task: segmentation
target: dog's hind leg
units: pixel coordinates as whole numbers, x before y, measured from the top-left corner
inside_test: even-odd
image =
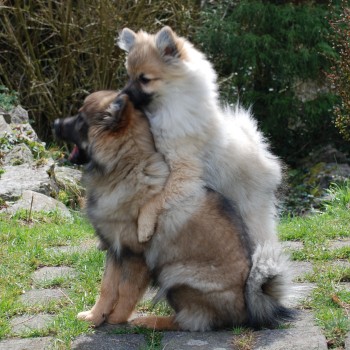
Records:
[[[180,330],[180,328],[178,324],[177,324],[175,320],[175,316],[146,316],[144,317],[140,317],[135,319],[131,321],[131,324],[135,326],[139,326],[151,329],[158,330]]]
[[[77,315],[78,319],[83,320],[90,322],[95,326],[98,326],[105,321],[106,317],[110,314],[114,306],[118,299],[118,289],[121,273],[121,265],[117,263],[116,259],[112,254],[108,252],[107,255],[105,267],[105,271],[102,280],[101,289],[99,298],[91,310],[87,311],[81,312]]]
[[[123,259],[120,280],[118,288],[118,300],[113,311],[107,318],[107,322],[111,324],[115,324],[127,322],[128,319],[132,313],[137,303],[144,293],[150,281],[150,274],[143,258],[139,256],[134,256]]]

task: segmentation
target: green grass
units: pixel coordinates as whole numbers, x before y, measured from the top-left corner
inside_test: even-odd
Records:
[[[93,229],[84,218],[74,213],[74,221],[66,221],[54,212],[50,214],[33,214],[30,218],[27,212],[20,212],[12,217],[0,213],[0,338],[11,337],[10,319],[23,314],[34,315],[42,311],[55,315],[53,322],[44,330],[27,332],[24,336],[54,336],[56,349],[69,349],[72,339],[81,334],[93,332],[87,323],[76,320],[77,312],[89,309],[94,304],[99,291],[104,262],[104,253],[95,249]],[[311,300],[302,305],[314,310],[317,322],[323,330],[331,347],[335,348],[343,345],[345,334],[350,329],[348,315],[350,302],[350,292],[345,290],[340,282],[350,282],[350,269],[335,263],[340,259],[348,259],[350,255],[350,247],[333,250],[328,249],[332,240],[340,238],[350,237],[350,184],[337,187],[333,186],[329,193],[330,200],[324,204],[324,212],[306,217],[283,218],[279,227],[281,240],[297,240],[304,243],[303,249],[292,253],[293,260],[308,261],[314,263],[314,270],[305,279],[316,284]],[[33,288],[61,288],[68,297],[56,302],[52,302],[45,306],[28,307],[19,302],[19,296]],[[74,267],[76,275],[66,278],[57,278],[51,281],[34,284],[31,278],[32,273],[37,269],[44,266],[61,266],[59,265]],[[115,331],[121,333],[139,333],[144,335],[147,343],[145,350],[160,350],[162,333],[143,329],[126,327]],[[166,303],[160,303],[154,306],[149,302],[142,302],[137,311],[160,315],[167,315],[172,312]],[[253,340],[252,335],[243,328],[235,328],[232,335],[239,335],[238,341],[240,349],[248,349]],[[59,246],[84,246],[92,247],[84,251],[67,253],[53,253],[52,248]]]
[[[306,217],[284,218],[279,226],[280,238],[284,240],[297,240],[303,242],[304,246],[300,251],[294,251],[292,255],[293,260],[309,261],[314,264],[314,272],[307,275],[307,280],[317,285],[307,306],[313,309],[318,324],[323,330],[330,348],[336,348],[344,345],[344,339],[347,332],[350,328],[349,314],[350,310],[350,291],[346,291],[342,286],[341,282],[350,282],[350,268],[339,265],[339,260],[349,261],[350,255],[350,246],[337,249],[329,249],[332,240],[350,237],[350,182],[343,185],[333,185],[329,191],[329,198],[325,203],[323,212],[315,215]]]
[[[104,256],[91,243],[91,249],[81,253],[63,254],[65,253],[54,254],[50,248],[64,245],[73,246],[79,246],[91,241],[94,234],[90,225],[80,216],[76,215],[73,222],[67,222],[56,214],[50,216],[36,215],[29,221],[26,215],[21,214],[11,217],[0,215],[0,258],[1,262],[0,269],[0,338],[11,336],[9,324],[10,318],[16,316],[24,314],[36,314],[40,312],[47,312],[57,315],[51,325],[45,331],[37,331],[27,334],[31,336],[37,336],[52,335],[56,338],[57,348],[67,349],[70,341],[74,336],[91,331],[87,324],[76,319],[76,314],[80,311],[89,307],[95,302],[95,298],[98,293],[99,284],[103,266]],[[59,265],[70,266],[76,269],[77,277],[68,279],[58,278],[45,285],[35,285],[35,287],[58,287],[64,290],[67,295],[62,301],[50,303],[46,306],[30,307],[25,306],[18,301],[19,296],[32,288],[31,274],[38,268],[44,266],[57,266]]]

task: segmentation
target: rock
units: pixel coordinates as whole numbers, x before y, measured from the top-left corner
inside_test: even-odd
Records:
[[[309,300],[311,296],[311,294],[314,288],[316,288],[316,284],[310,283],[293,283],[290,289],[291,293],[291,294],[287,299],[285,303],[286,306],[292,308],[296,308],[300,306],[305,301]]]
[[[312,263],[304,261],[292,261],[291,264],[291,278],[294,280],[298,279],[299,280],[303,280],[305,275],[306,274],[313,273],[313,267]]]
[[[164,334],[161,342],[162,346],[161,349],[174,350],[191,350],[195,349],[202,350],[232,350],[232,345],[233,333],[228,331],[218,331],[216,332],[192,332],[168,332]]]
[[[350,176],[350,165],[346,164],[328,163],[320,162],[309,168],[307,175],[305,176],[304,183],[308,186],[314,189],[315,193],[321,195],[325,189],[328,189],[331,183],[340,183],[346,181]]]
[[[0,350],[37,350],[50,349],[50,345],[53,341],[53,337],[45,337],[43,338],[37,338],[15,339],[11,339],[0,341]]]
[[[9,124],[11,123],[11,117],[8,111],[4,110],[1,106],[0,108],[0,116],[4,116],[3,117],[8,125]]]
[[[6,201],[13,201],[19,199],[22,195],[23,191],[29,190],[41,193],[49,196],[53,190],[53,187],[50,179],[48,173],[52,160],[47,163],[37,167],[26,164],[15,166],[3,166],[4,173],[0,176],[0,198]]]
[[[301,101],[304,102],[311,101],[317,99],[321,94],[328,93],[330,89],[330,87],[323,81],[316,81],[309,79],[305,81],[297,80],[294,85],[293,89],[297,98]]]
[[[74,168],[67,167],[61,166],[57,166],[55,163],[50,169],[50,176],[55,182],[59,189],[81,196],[85,193],[84,187],[81,184],[82,171]]]
[[[10,126],[6,121],[4,117],[4,115],[0,114],[0,137],[4,137],[7,134],[12,134],[12,130]]]
[[[281,244],[283,248],[284,251],[289,252],[296,250],[300,250],[303,249],[303,242],[299,241],[282,241]]]
[[[54,315],[48,314],[38,314],[34,315],[24,315],[17,317],[13,318],[11,321],[11,327],[12,333],[17,334],[22,334],[30,331],[37,330],[41,330],[46,328],[49,323],[53,321],[54,317]]]
[[[321,162],[326,163],[344,164],[349,163],[350,160],[346,154],[338,150],[334,147],[331,145],[326,145],[309,153],[309,155],[300,162],[307,167],[311,167],[316,164]]]
[[[298,310],[296,315],[295,318],[291,324],[291,327],[294,328],[301,328],[314,327],[315,325],[315,318],[314,314],[310,311],[306,310]]]
[[[343,238],[341,239],[333,240],[329,242],[329,249],[331,250],[345,248],[350,248],[350,238]]]
[[[28,123],[29,123],[29,120],[28,113],[24,108],[19,105],[17,106],[9,112],[9,114],[11,118],[11,123],[19,124]]]
[[[41,283],[50,281],[57,278],[65,277],[67,278],[74,277],[76,274],[74,269],[70,267],[64,266],[59,266],[55,267],[43,267],[37,270],[33,273],[32,278],[35,283]]]
[[[336,289],[337,291],[341,291],[342,290],[347,292],[350,293],[350,282],[340,282],[340,283],[336,285]]]
[[[95,240],[89,240],[91,241],[84,242],[82,245],[78,246],[65,246],[51,247],[46,249],[46,252],[51,255],[64,254],[71,254],[78,253],[82,254],[92,249],[96,249],[97,241]]]
[[[56,289],[37,289],[39,290],[34,289],[27,292],[26,292],[20,296],[20,300],[24,305],[29,306],[34,306],[43,305],[47,304],[52,301],[57,301],[66,297],[65,293],[63,291]]]
[[[27,124],[12,124],[10,125],[13,132],[17,137],[19,140],[24,139],[28,141],[33,141],[41,143],[45,146],[45,144],[41,142],[36,133],[32,127],[29,123],[25,123]]]
[[[323,265],[326,267],[331,266],[335,269],[350,269],[350,261],[346,259],[337,259],[339,260],[335,260],[328,262],[327,262]]]
[[[57,211],[59,214],[68,219],[73,219],[72,215],[64,204],[54,199],[43,194],[39,193],[29,190],[24,190],[20,199],[13,205],[6,208],[6,212],[14,213],[21,209],[34,212],[38,212],[40,211],[48,213],[50,212]]]
[[[260,350],[328,350],[326,339],[318,327],[305,327],[303,328],[281,329],[259,331],[255,333],[255,343],[253,349]]]
[[[146,349],[146,342],[143,335],[137,334],[120,334],[116,335],[100,333],[95,333],[97,334],[92,334],[80,336],[73,341],[71,347],[72,350],[109,350],[113,349],[124,350],[138,350],[142,348]]]
[[[33,154],[26,144],[18,144],[13,147],[13,149],[6,154],[3,161],[5,165],[10,165],[14,166],[26,163],[27,164],[32,164],[34,160]]]
[[[343,349],[347,350],[350,350],[350,332],[348,332],[345,340],[345,348]]]

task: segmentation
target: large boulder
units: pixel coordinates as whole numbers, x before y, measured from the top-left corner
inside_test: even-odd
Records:
[[[50,195],[54,189],[54,187],[49,176],[48,172],[53,162],[52,160],[48,160],[45,164],[38,166],[34,164],[23,164],[15,166],[6,165],[2,168],[3,172],[0,178],[0,199],[7,201],[17,201],[22,195],[23,191],[30,190],[41,193],[46,195]]]
[[[3,159],[3,163],[6,165],[10,165],[14,166],[22,164],[32,164],[34,161],[34,157],[31,151],[27,145],[22,143],[22,144],[15,145],[9,152],[4,155]]]
[[[30,212],[42,212],[49,213],[56,212],[60,215],[68,219],[72,219],[72,215],[64,204],[50,197],[43,194],[28,190],[24,190],[20,199],[12,205],[5,209],[4,211],[11,213],[15,213],[19,210],[25,210],[29,213]]]

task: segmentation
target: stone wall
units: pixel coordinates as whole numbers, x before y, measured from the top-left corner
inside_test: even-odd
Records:
[[[22,107],[18,106],[8,113],[0,108],[0,211],[12,213],[20,209],[35,211],[48,211],[57,210],[63,215],[67,217],[71,217],[70,212],[65,205],[56,199],[62,191],[71,192],[74,188],[75,195],[84,196],[84,190],[80,183],[81,174],[81,170],[71,167],[58,166],[47,151],[44,143],[40,141],[36,133],[29,122],[28,114]]]

